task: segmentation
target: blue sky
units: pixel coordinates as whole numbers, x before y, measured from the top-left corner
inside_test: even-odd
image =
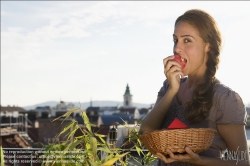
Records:
[[[203,2],[196,1],[190,2],[185,1],[181,2],[161,1],[154,2],[150,1],[74,1],[70,2],[62,1],[32,1],[1,1],[1,105],[11,105],[26,106],[53,100],[54,101],[63,100],[67,102],[74,101],[86,102],[90,100],[107,100],[122,101],[127,82],[130,87],[134,102],[150,104],[155,102],[157,94],[164,80],[162,60],[172,54],[173,43],[172,38],[175,19],[188,9],[197,8],[205,10],[211,14],[217,21],[223,36],[223,49],[221,53],[221,62],[216,76],[225,84],[240,94],[245,104],[250,103],[250,94],[249,65],[250,55],[249,51],[250,27],[250,2],[245,1],[239,2],[226,1],[214,2],[207,1]]]

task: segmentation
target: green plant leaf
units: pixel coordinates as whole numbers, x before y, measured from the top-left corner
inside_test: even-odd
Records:
[[[76,125],[74,121],[73,121],[70,123],[65,127],[64,128],[56,137],[58,137],[70,129],[71,129],[72,126]]]
[[[90,136],[90,144],[93,156],[93,160],[95,161],[99,161],[99,157],[97,155],[97,139],[96,138],[92,136],[91,138]]]
[[[59,132],[58,136],[65,134],[66,140],[64,141],[51,144],[44,146],[46,150],[48,150],[44,159],[44,160],[48,161],[50,155],[55,155],[52,151],[62,151],[62,153],[58,154],[56,158],[51,159],[54,163],[50,163],[42,164],[47,166],[51,165],[58,166],[69,166],[73,165],[78,166],[110,166],[116,162],[120,165],[125,166],[131,163],[131,159],[135,161],[140,165],[140,161],[135,157],[129,154],[131,149],[136,149],[136,151],[142,158],[145,163],[150,163],[156,159],[149,153],[144,153],[141,141],[139,139],[138,128],[137,130],[138,124],[132,128],[123,120],[124,125],[122,125],[128,129],[128,135],[125,137],[128,139],[128,143],[132,143],[133,145],[132,147],[127,149],[115,148],[110,149],[110,144],[108,144],[104,138],[108,136],[96,133],[93,134],[92,127],[96,125],[90,123],[88,116],[87,117],[86,112],[82,111],[81,115],[84,121],[85,128],[81,128],[76,120],[70,117],[69,115],[80,108],[70,109],[67,113],[59,117],[64,117],[63,123],[67,118],[71,122]],[[65,156],[70,154],[69,150],[70,151],[78,151],[79,149],[79,153],[74,153],[71,159],[65,159]],[[75,137],[76,130],[80,129],[83,135]],[[98,154],[103,152],[107,157],[100,159],[98,156]],[[130,158],[123,161],[122,159],[126,154]],[[58,162],[63,160],[69,162],[65,164]],[[94,136],[98,140],[91,142]],[[60,119],[58,117],[54,120]]]
[[[120,155],[114,157],[110,159],[101,165],[102,166],[109,166],[113,165],[116,161],[120,159],[129,153],[130,152],[125,152],[127,153],[124,153]]]
[[[78,125],[77,125],[73,127],[75,128],[74,129],[68,133],[68,138],[66,139],[70,139],[72,135],[73,136],[79,128],[78,129]]]
[[[109,160],[109,159],[114,157],[114,154],[112,152],[110,155],[106,156],[104,156],[106,157],[102,160],[101,161],[102,164]]]
[[[108,148],[104,148],[101,147],[97,149],[107,153],[114,153]]]
[[[128,125],[126,121],[125,121],[121,118],[120,118],[123,122],[124,125],[122,126],[127,126]]]
[[[65,149],[64,151],[72,150],[70,151],[76,151],[75,148],[77,145],[80,145],[78,144],[82,142],[81,138],[80,140],[74,140],[74,142],[69,144]]]
[[[101,137],[106,137],[106,135],[96,133],[94,134],[100,138]]]
[[[87,142],[85,146],[86,150],[87,150],[91,149],[91,145],[88,143]]]
[[[90,160],[91,166],[99,166],[101,165],[97,162],[91,162]]]
[[[99,139],[100,139],[102,143],[106,145],[107,144],[105,140],[103,138],[99,137]]]
[[[137,152],[140,157],[140,154],[142,151],[139,147],[135,146]]]
[[[52,120],[52,122],[53,122],[63,117],[65,117],[63,121],[62,120],[62,124],[70,115],[72,113],[80,109],[81,108],[73,108],[71,109],[62,115]]]
[[[0,145],[0,154],[1,158],[0,156],[0,162],[1,166],[4,166],[4,155],[2,147],[2,145]],[[2,141],[1,139],[0,141]]]
[[[93,134],[91,129],[91,125],[89,121],[89,119],[84,111],[82,113],[82,117],[84,121],[84,123],[86,127],[91,134]]]

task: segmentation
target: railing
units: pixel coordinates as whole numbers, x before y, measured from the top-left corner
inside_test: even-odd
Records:
[[[14,133],[23,134],[27,133],[27,127],[28,123],[27,118],[27,114],[20,114],[17,112],[8,112],[2,113],[1,111],[1,118],[3,118],[3,120],[8,120],[8,122],[1,122],[0,126],[1,128],[1,136],[9,135]]]
[[[25,116],[25,119],[29,125],[30,124],[33,128],[34,126],[34,124],[29,120],[27,116]]]

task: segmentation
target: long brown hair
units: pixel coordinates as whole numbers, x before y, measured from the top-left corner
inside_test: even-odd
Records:
[[[185,103],[185,114],[190,123],[196,123],[201,121],[205,119],[208,115],[209,111],[212,106],[213,102],[214,90],[214,86],[217,81],[215,77],[216,72],[218,68],[220,52],[221,50],[221,41],[222,43],[221,35],[216,22],[213,17],[204,11],[197,9],[193,9],[187,11],[176,19],[175,26],[178,22],[183,21],[188,23],[192,26],[197,29],[201,38],[203,39],[205,43],[210,43],[210,49],[208,53],[208,59],[206,63],[207,68],[205,74],[205,82],[198,85],[194,90],[193,95],[191,100]]]

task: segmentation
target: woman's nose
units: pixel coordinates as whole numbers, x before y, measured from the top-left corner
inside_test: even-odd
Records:
[[[181,53],[183,49],[180,43],[176,43],[174,46],[173,50],[174,54],[180,54]]]

